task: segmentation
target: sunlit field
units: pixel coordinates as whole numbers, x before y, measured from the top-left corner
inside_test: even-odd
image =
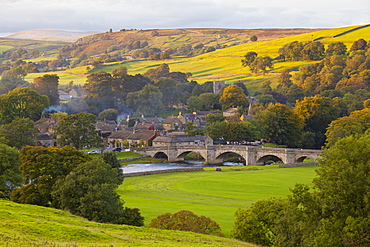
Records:
[[[275,165],[272,166],[248,167],[243,167],[245,170],[237,170],[242,167],[237,167],[230,168],[221,172],[215,171],[215,167],[206,169],[206,171],[180,172],[133,177],[127,177],[119,188],[118,192],[128,207],[139,207],[146,220],[146,226],[154,218],[160,215],[168,212],[173,213],[183,210],[189,210],[198,215],[203,215],[209,217],[219,223],[225,234],[229,235],[233,226],[234,214],[236,209],[245,207],[260,199],[275,197],[285,197],[290,194],[289,188],[291,188],[297,183],[310,184],[315,175],[316,166],[305,166],[293,168],[279,168]]]

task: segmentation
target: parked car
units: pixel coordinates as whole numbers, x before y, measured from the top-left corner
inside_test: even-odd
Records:
[[[121,152],[124,150],[120,147],[117,147],[112,150],[115,152]]]
[[[92,150],[86,153],[91,154],[98,154],[102,152],[99,150]]]

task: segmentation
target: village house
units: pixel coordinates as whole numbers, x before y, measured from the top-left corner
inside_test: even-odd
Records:
[[[229,108],[227,109],[222,113],[224,117],[230,117],[234,115],[236,113],[238,113],[238,108]]]
[[[95,123],[95,127],[96,129],[99,133],[101,137],[105,138],[117,131],[122,129],[122,127],[120,124],[113,120],[104,120],[102,121],[98,121]]]
[[[72,96],[70,97],[74,99],[77,98],[81,98],[85,95],[83,93],[83,89],[82,87],[78,87],[78,88],[71,89],[69,92],[69,95]]]
[[[113,133],[107,138],[109,147],[114,147],[112,148],[119,147],[141,146],[152,146],[152,142],[153,140],[157,135],[156,131],[147,130],[135,131],[137,130],[129,131],[125,130],[121,130]]]
[[[72,96],[69,94],[61,90],[58,90],[59,100],[62,101],[67,101],[71,100]]]
[[[170,136],[160,136],[156,137],[153,141],[153,146],[165,146],[194,145],[212,145],[213,143],[213,139],[208,136],[200,136],[180,135],[172,135]]]
[[[56,146],[57,146],[56,141],[56,139],[55,139],[48,134],[37,134],[36,136],[36,140],[37,146],[47,147]]]
[[[35,122],[34,125],[38,130],[40,134],[47,134],[51,136],[54,135],[54,128],[58,127],[57,126],[57,122],[54,119],[50,118],[41,118],[41,119]]]
[[[148,131],[136,131],[129,136],[128,137],[127,139],[129,146],[136,146],[140,147],[147,146],[152,146],[152,141],[157,137],[157,133],[153,131],[148,130]]]
[[[178,118],[182,123],[185,127],[188,122],[192,122],[198,128],[204,128],[206,124],[205,117],[205,115],[198,115],[196,112],[192,113],[182,114],[180,111]]]
[[[162,126],[166,131],[173,131],[182,130],[184,129],[183,122],[177,117],[171,116],[169,116],[163,121]]]
[[[133,132],[134,131],[121,130],[114,132],[108,136],[107,140],[109,147],[114,147],[112,148],[121,147],[128,147],[128,138]]]
[[[38,132],[36,136],[36,140],[35,140],[38,146],[50,147],[51,146],[56,146],[56,141],[53,137],[54,133],[54,128],[57,127],[57,123],[54,119],[50,118],[42,118],[34,123],[34,125],[38,130]]]

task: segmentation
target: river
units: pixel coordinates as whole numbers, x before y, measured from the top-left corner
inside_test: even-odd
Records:
[[[194,168],[215,167],[212,165],[202,165],[202,161],[185,161],[187,162],[175,163],[160,163],[134,164],[126,165],[121,168],[124,174],[127,174],[139,172],[156,171],[160,170],[179,169]],[[224,162],[223,165],[217,165],[217,167],[224,166],[243,166],[243,163]]]

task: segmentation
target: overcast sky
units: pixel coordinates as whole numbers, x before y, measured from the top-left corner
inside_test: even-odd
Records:
[[[152,29],[156,28],[163,29],[201,27],[208,28],[319,28],[341,27],[362,24],[370,24],[370,0],[249,0],[120,0],[1,0],[0,11],[0,33],[13,33],[21,31],[44,29],[94,31],[104,32],[112,28],[114,32],[123,29]]]

